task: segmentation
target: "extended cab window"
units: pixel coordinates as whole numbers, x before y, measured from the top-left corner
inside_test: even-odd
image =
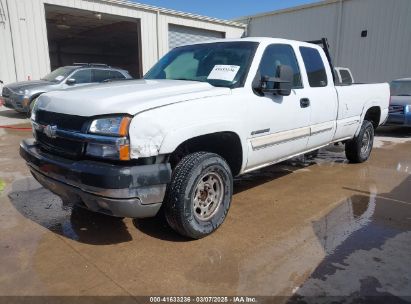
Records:
[[[325,67],[322,59],[317,49],[306,47],[300,47],[300,51],[302,56],[307,73],[309,83],[311,87],[323,87],[327,86],[327,77]]]
[[[260,65],[259,70],[260,76],[277,77],[280,75],[277,75],[278,70],[277,68],[281,65],[287,65],[291,67],[294,73],[293,84],[293,88],[301,88],[302,86],[300,71],[298,65],[295,55],[294,51],[290,45],[280,44],[275,44],[267,47],[264,53]]]

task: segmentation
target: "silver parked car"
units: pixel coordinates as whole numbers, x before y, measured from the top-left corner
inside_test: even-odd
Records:
[[[2,97],[4,105],[9,108],[14,109],[19,112],[29,113],[31,108],[31,103],[39,96],[44,93],[57,90],[64,90],[70,88],[81,86],[93,83],[100,83],[115,80],[119,80],[132,79],[129,73],[125,70],[114,68],[104,64],[74,64],[76,65],[60,67],[38,81],[26,81],[9,84],[4,86],[2,90]]]

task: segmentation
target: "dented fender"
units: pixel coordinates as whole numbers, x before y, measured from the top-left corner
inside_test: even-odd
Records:
[[[247,151],[247,145],[244,139],[241,135],[243,124],[238,120],[232,119],[228,120],[227,117],[217,116],[202,120],[197,120],[195,115],[189,115],[189,113],[182,111],[183,115],[173,115],[170,107],[164,107],[147,111],[136,115],[131,121],[129,130],[130,138],[130,156],[134,159],[172,153],[182,143],[192,138],[208,134],[220,132],[232,132],[238,134],[243,148],[243,154]]]

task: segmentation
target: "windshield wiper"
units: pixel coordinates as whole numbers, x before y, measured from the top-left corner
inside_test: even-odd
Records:
[[[178,80],[191,81],[202,82],[204,81],[191,79],[185,78],[173,78],[170,80]]]

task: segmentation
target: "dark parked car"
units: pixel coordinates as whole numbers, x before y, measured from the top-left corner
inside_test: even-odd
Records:
[[[411,78],[405,78],[401,79],[394,80],[390,83],[391,93],[391,98],[389,108],[389,114],[388,119],[386,123],[388,125],[393,125],[406,126],[411,127]]]

